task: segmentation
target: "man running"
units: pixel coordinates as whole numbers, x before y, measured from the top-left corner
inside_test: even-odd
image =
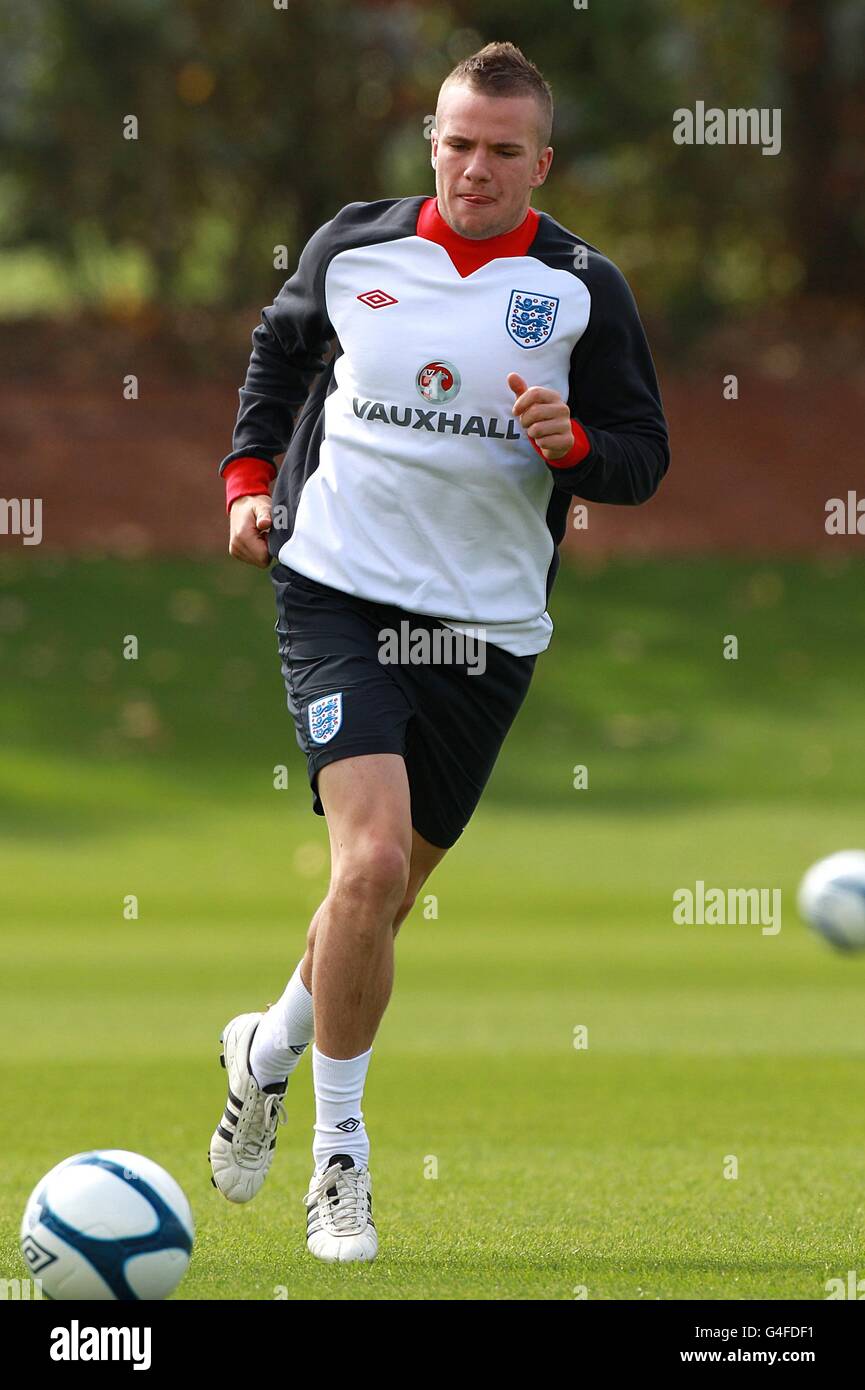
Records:
[[[347,205],[310,239],[293,274],[257,326],[233,441],[221,468],[227,484],[231,556],[272,570],[282,668],[298,743],[306,756],[315,812],[326,816],[331,852],[330,886],[309,927],[306,952],[275,1006],[231,1019],[222,1035],[229,1099],[209,1146],[214,1183],[231,1202],[247,1202],[258,1192],[271,1165],[288,1080],[310,1042],[316,1105],[313,1175],[307,1196],[309,1250],[324,1261],[372,1260],[377,1251],[362,1097],[374,1039],[392,989],[394,938],[425,880],[462,833],[476,806],[553,629],[547,606],[571,499],[635,505],[653,496],[669,464],[668,436],[652,359],[632,294],[621,272],[592,246],[529,204],[551,166],[552,95],[540,72],[512,44],[496,42],[454,68],[440,90],[431,147],[437,194]]]

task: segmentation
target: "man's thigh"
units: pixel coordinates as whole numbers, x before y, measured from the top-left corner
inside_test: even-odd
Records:
[[[331,845],[332,872],[336,871],[343,855],[365,851],[371,852],[383,845],[392,845],[401,849],[409,865],[412,851],[411,799],[404,758],[399,754],[383,753],[345,757],[327,764],[318,771],[318,792],[324,809]]]

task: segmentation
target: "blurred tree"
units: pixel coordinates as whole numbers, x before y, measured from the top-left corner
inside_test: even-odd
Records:
[[[511,38],[538,64],[552,83],[556,100],[555,171],[536,203],[619,261],[649,312],[663,309],[682,346],[715,318],[808,290],[863,301],[865,282],[855,271],[865,244],[862,137],[865,120],[865,49],[861,0],[599,0],[584,9],[556,0],[295,0],[42,0],[7,0],[0,29],[0,247],[37,247],[58,261],[86,300],[112,294],[110,255],[130,247],[148,268],[150,299],[171,309],[190,304],[232,309],[266,301],[274,289],[273,246],[287,242],[292,258],[313,230],[347,202],[432,190],[424,125],[442,78],[458,59],[493,38]],[[698,101],[723,107],[780,106],[783,111],[783,151],[769,158],[752,146],[675,146],[672,113]],[[138,119],[138,139],[123,139],[123,121],[130,114]]]
[[[822,6],[810,0],[789,0],[784,8],[783,57],[790,99],[785,112],[786,132],[792,155],[789,195],[789,234],[798,247],[804,268],[804,290],[865,300],[863,257],[865,250],[865,7],[860,2]]]

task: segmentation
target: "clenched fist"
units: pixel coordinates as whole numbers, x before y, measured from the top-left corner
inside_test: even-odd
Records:
[[[270,562],[267,535],[272,525],[272,503],[269,494],[239,496],[231,505],[229,516],[230,529],[229,554],[233,557],[261,568],[267,568]]]
[[[525,433],[533,440],[547,460],[553,463],[568,454],[574,445],[569,408],[558,392],[550,388],[540,387],[529,387],[522,377],[515,372],[508,375],[507,384],[517,397],[511,410],[519,420]]]

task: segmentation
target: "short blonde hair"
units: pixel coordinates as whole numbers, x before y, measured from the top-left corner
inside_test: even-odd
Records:
[[[552,131],[553,117],[553,100],[551,88],[538,69],[515,45],[509,42],[493,42],[459,63],[447,76],[441,86],[438,98],[448,85],[467,84],[472,90],[491,96],[531,95],[536,99],[540,111],[539,130],[540,148],[548,147]]]

